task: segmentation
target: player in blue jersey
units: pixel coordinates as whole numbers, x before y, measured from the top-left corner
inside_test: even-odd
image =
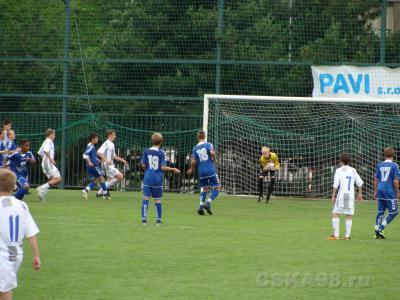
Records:
[[[24,199],[24,195],[28,192],[30,188],[28,176],[28,171],[29,165],[35,165],[35,159],[32,153],[29,151],[30,147],[30,142],[27,140],[21,140],[20,145],[20,150],[11,154],[7,156],[5,161],[3,162],[3,166],[8,160],[10,163],[10,168],[15,174],[17,178],[17,190],[14,197],[20,200]]]
[[[163,193],[163,179],[164,171],[171,171],[177,174],[181,173],[179,169],[166,166],[166,155],[164,151],[160,149],[163,139],[162,135],[156,132],[151,136],[152,147],[144,150],[141,160],[142,168],[145,170],[144,175],[143,191],[142,212],[142,224],[147,225],[147,215],[149,200],[152,196],[155,200],[156,214],[156,224],[161,226],[162,222],[161,220],[162,214],[162,205],[161,200]]]
[[[97,142],[98,144],[98,135],[95,133],[91,133],[89,136],[89,142],[86,147],[83,157],[86,161],[86,170],[90,180],[90,182],[86,188],[82,190],[82,195],[85,200],[88,200],[88,192],[96,186],[96,182],[100,180],[100,184],[103,191],[103,199],[108,199],[108,188],[104,178],[102,170],[100,166],[100,160],[98,159],[98,155],[101,159],[106,160],[103,154],[97,152],[96,147]]]
[[[3,161],[7,155],[7,151],[3,138],[3,132],[4,131],[0,132],[0,168],[4,167],[3,166]]]
[[[186,173],[190,175],[195,169],[197,165],[198,169],[199,179],[199,184],[201,189],[200,198],[200,205],[198,211],[198,215],[204,215],[204,208],[212,216],[211,204],[219,194],[220,186],[221,186],[214,166],[215,160],[215,152],[212,144],[206,142],[206,135],[204,131],[199,131],[197,135],[198,144],[193,148],[192,153],[191,167]],[[209,199],[206,201],[207,194],[211,186],[212,190]]]
[[[374,196],[378,203],[378,213],[376,218],[375,233],[375,238],[381,239],[385,239],[383,231],[386,226],[391,223],[398,213],[398,207],[397,198],[399,190],[399,168],[397,164],[393,162],[394,154],[394,149],[391,147],[386,147],[384,151],[385,160],[377,165],[374,180]],[[387,208],[388,214],[384,220],[383,217]]]

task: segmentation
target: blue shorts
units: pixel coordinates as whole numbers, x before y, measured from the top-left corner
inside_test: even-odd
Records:
[[[211,175],[211,176],[199,179],[199,184],[200,188],[208,187],[210,186],[213,188],[218,187],[220,186],[220,182],[218,177],[217,174],[213,174],[215,175]]]
[[[17,180],[16,184],[18,188],[23,188],[27,185],[29,185],[29,183],[26,177],[18,177]]]
[[[378,212],[385,212],[387,208],[390,214],[398,213],[398,204],[397,199],[392,199],[388,200],[378,199]]]
[[[152,197],[155,199],[161,199],[163,195],[163,190],[162,186],[156,187],[155,187],[144,185],[143,188],[143,195],[146,197]]]
[[[102,169],[98,166],[94,167],[87,167],[87,174],[89,175],[89,179],[92,180],[96,179],[102,176],[103,174]]]

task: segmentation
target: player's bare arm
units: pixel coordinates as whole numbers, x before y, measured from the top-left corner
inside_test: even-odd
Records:
[[[47,158],[48,158],[51,163],[51,164],[56,165],[56,164],[55,160],[51,158],[51,156],[49,152],[43,151],[43,152]]]
[[[358,191],[357,200],[359,204],[361,204],[363,200],[362,193],[362,187],[360,187],[362,186],[358,187]]]
[[[373,182],[374,188],[374,200],[377,200],[377,193],[378,179],[376,178],[374,178],[374,184]]]
[[[97,154],[97,155],[100,159],[105,161],[107,165],[111,165],[111,161],[106,158],[105,155],[98,151]]]
[[[114,155],[113,160],[115,160],[121,162],[125,165],[128,166],[128,162],[124,159],[118,156]]]
[[[41,263],[39,252],[38,245],[37,241],[36,236],[33,236],[28,238],[29,243],[33,253],[33,258],[32,262],[34,270],[37,271],[40,269]]]
[[[332,193],[331,199],[331,203],[334,204],[336,199],[336,196],[337,188],[333,188]]]
[[[196,167],[196,160],[192,159],[191,162],[191,167],[187,170],[187,174],[190,175],[192,174]]]
[[[172,168],[167,166],[161,166],[161,169],[164,171],[170,171],[176,174],[179,174],[180,172],[180,170],[176,168]]]

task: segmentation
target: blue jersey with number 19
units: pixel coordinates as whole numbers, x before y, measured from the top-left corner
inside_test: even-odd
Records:
[[[390,160],[385,160],[377,165],[375,175],[375,179],[376,177],[378,181],[377,194],[377,200],[390,200],[397,199],[397,196],[395,190],[394,184],[394,180],[400,177],[398,165]]]
[[[146,166],[145,170],[144,179],[144,186],[155,187],[162,187],[163,183],[163,178],[164,172],[161,167],[166,165],[166,156],[164,151],[156,147],[150,147],[152,148],[145,149],[140,162]]]
[[[198,171],[200,179],[208,177],[210,177],[216,174],[214,164],[212,160],[211,151],[213,150],[213,146],[211,143],[201,142],[200,142],[193,148],[192,153],[192,159],[196,160],[196,164],[198,167]]]

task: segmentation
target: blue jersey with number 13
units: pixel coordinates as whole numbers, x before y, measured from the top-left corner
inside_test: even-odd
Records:
[[[375,173],[375,177],[378,181],[377,194],[377,200],[388,200],[397,199],[397,196],[395,192],[394,180],[400,178],[399,169],[398,165],[390,160],[385,160],[377,165],[376,171]]]

